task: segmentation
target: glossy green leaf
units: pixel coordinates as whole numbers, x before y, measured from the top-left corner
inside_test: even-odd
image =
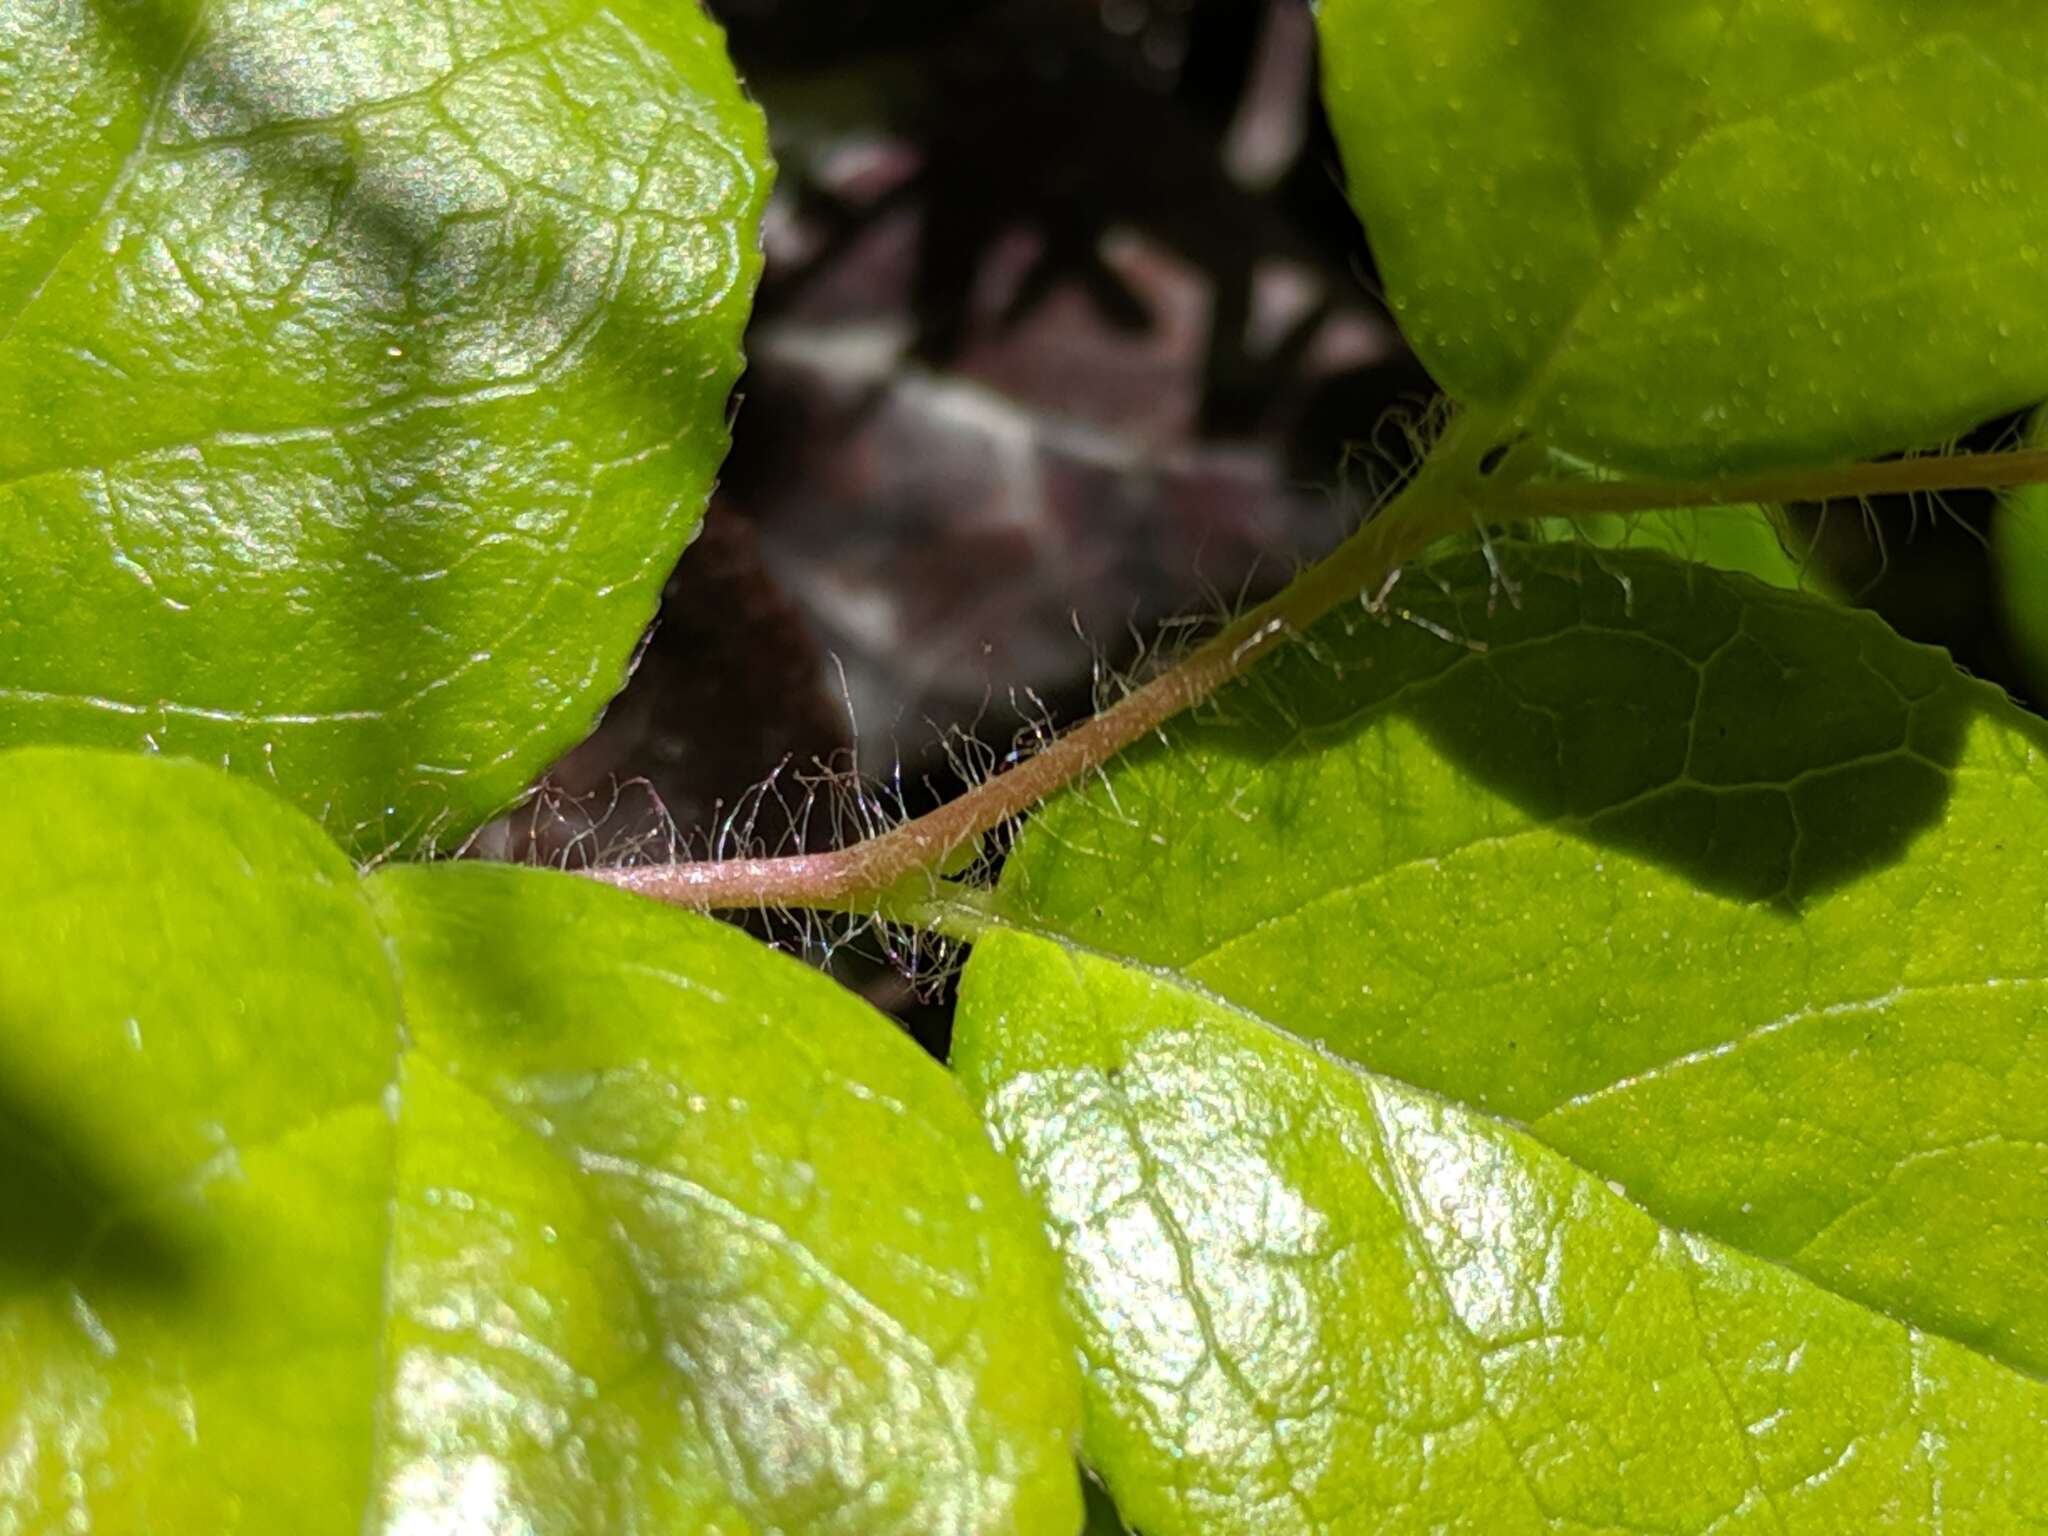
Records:
[[[2048,1524],[2048,1385],[1957,1343],[1906,1327],[1744,1252],[1661,1226],[1598,1177],[1498,1120],[1408,1085],[1359,1072],[1185,982],[1034,935],[1002,932],[981,941],[962,1001],[978,1021],[959,1058],[1000,1139],[1041,1193],[1085,1334],[1091,1458],[1107,1471],[1121,1510],[1150,1536],[1374,1532],[1726,1531],[2010,1533]]]
[[[1962,1426],[1915,1404],[1913,1378],[1829,1364],[1819,1398],[1750,1396],[1759,1345],[1736,1322],[1633,1318],[1643,1391],[1712,1345],[1730,1402],[1700,1398],[1681,1415],[1700,1443],[1745,1424],[1756,1497],[1826,1472],[1820,1445],[1892,1468],[1899,1510],[1945,1499],[1958,1529],[1994,1529],[1998,1498],[2023,1500],[2005,1445],[2048,1459],[2048,1407],[2027,1396],[2048,1364],[2048,809],[2048,733],[1996,693],[1856,611],[1648,554],[1505,545],[1499,582],[1477,558],[1411,574],[1398,589],[1406,620],[1337,622],[1029,828],[979,921],[1039,936],[977,950],[958,1024],[960,1061],[1054,1214],[1094,1362],[1088,1450],[1141,1528],[1208,1529],[1156,1476],[1174,1456],[1225,1457],[1178,1488],[1327,1486],[1329,1498],[1398,1498],[1383,1454],[1425,1480],[1471,1477],[1447,1403],[1507,1416],[1505,1469],[1600,1490],[1633,1483],[1647,1406],[1621,1389],[1626,1369],[1535,1350],[1574,1410],[1529,1407],[1532,1384],[1507,1376],[1477,1396],[1418,1361],[1319,1377],[1256,1331],[1299,1327],[1319,1352],[1395,1360],[1393,1337],[1423,1316],[1365,1308],[1365,1291],[1311,1285],[1337,1247],[1288,1247],[1286,1232],[1405,1220],[1425,1247],[1436,1198],[1370,1215],[1349,1201],[1408,1157],[1367,1135],[1374,1117],[1434,1116],[1448,1147],[1430,1178],[1487,1192],[1451,1205],[1495,1234],[1443,1270],[1471,1292],[1457,1310],[1521,1319],[1473,1347],[1442,1338],[1426,1358],[1486,1366],[1544,1296],[1551,1334],[1598,1334],[1626,1265],[1568,1284],[1541,1242],[1666,1255],[1665,1286],[1691,1267],[1754,1295],[1764,1333],[1824,1355],[1854,1337],[1893,1363],[1919,1353],[1988,1386]],[[1187,1182],[1186,1273],[1109,1236],[1116,1222],[1168,1221],[1107,1172],[1093,1095],[1121,1049],[1161,1067],[1121,1066],[1122,1094],[1142,1096],[1152,1178]],[[1169,1295],[1198,1310],[1245,1297],[1249,1333],[1198,1379],[1133,1344]],[[1593,1522],[1718,1530],[1677,1487],[1652,1517],[1540,1496]],[[1319,1529],[1217,1494],[1252,1529]],[[1972,1506],[1940,1458],[1988,1456],[2003,1471],[1971,1474]],[[1420,1294],[1440,1281],[1403,1259],[1377,1283]],[[1440,1428],[1403,1449],[1369,1443],[1373,1424]],[[1660,1453],[1675,1484],[1708,1466],[1673,1440]],[[1184,1078],[1211,1058],[1240,1060],[1199,1093]],[[1050,970],[1068,977],[1052,1002],[1015,969]],[[1787,1437],[1805,1447],[1795,1476],[1771,1448]],[[1919,1460],[1878,1448],[1903,1423]]]
[[[59,0],[0,9],[0,742],[144,747],[221,762],[277,786],[361,850],[459,833],[502,805],[590,726],[619,683],[672,563],[697,526],[725,441],[726,406],[753,284],[767,161],[759,115],[741,94],[715,29],[691,0],[433,6],[398,0],[307,7],[292,0]]]
[[[68,750],[1,754],[0,1099],[0,1530],[216,1533],[636,1532],[1037,1533],[1078,1529],[1071,1355],[1053,1306],[1054,1279],[1028,1210],[957,1088],[892,1025],[822,977],[739,934],[566,876],[472,865],[392,868],[364,882],[310,823],[263,794],[199,767]]]
[[[2048,199],[2042,199],[2041,144],[2048,141],[2048,12],[2031,0],[1840,0],[1592,0],[1536,8],[1516,0],[1324,0],[1319,12],[1327,97],[1358,207],[1401,323],[1430,369],[1458,399],[1561,447],[1631,470],[1691,476],[1770,464],[1819,464],[1945,439],[1990,416],[2048,398]]]

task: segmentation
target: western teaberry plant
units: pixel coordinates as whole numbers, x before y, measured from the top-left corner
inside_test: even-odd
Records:
[[[0,0],[0,1147],[0,1530],[1052,1533],[1082,1525],[1081,1459],[1142,1532],[2029,1530],[2048,1521],[2048,732],[1942,657],[1815,595],[1753,538],[1741,560],[1779,586],[1649,550],[1523,539],[1518,528],[1639,514],[1682,551],[1783,501],[2048,480],[2048,454],[1888,458],[2048,398],[2048,204],[2039,197],[2048,16],[2021,0],[1645,0],[1548,8],[1480,0],[1323,0],[1326,91],[1397,314],[1461,409],[1409,483],[1326,562],[1112,709],[957,803],[863,845],[774,861],[565,874],[395,858],[462,835],[590,726],[704,508],[753,279],[768,156],[714,29],[687,3]],[[776,903],[854,910],[971,939],[950,1073],[821,976],[653,895],[701,908]],[[1023,819],[997,881],[962,875],[984,835]]]

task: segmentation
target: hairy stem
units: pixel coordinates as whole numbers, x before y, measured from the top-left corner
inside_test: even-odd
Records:
[[[872,909],[887,892],[946,866],[1000,825],[1027,812],[1209,696],[1338,605],[1377,590],[1390,574],[1436,539],[1468,523],[1474,509],[1458,486],[1476,482],[1474,435],[1455,426],[1414,481],[1330,555],[1305,571],[1276,596],[1237,618],[1168,671],[956,800],[878,836],[839,850],[766,859],[734,859],[593,870],[594,878],[675,904],[700,909],[781,906],[831,910]]]
[[[591,877],[674,904],[699,909],[790,907],[823,910],[917,910],[930,891],[930,879],[997,827],[1027,812],[1207,698],[1342,603],[1379,592],[1392,575],[1434,541],[1472,523],[1501,523],[1531,518],[2001,488],[2048,483],[2048,451],[1924,457],[1691,483],[1629,481],[1493,484],[1485,473],[1495,425],[1470,416],[1454,425],[1413,481],[1344,543],[1274,597],[1235,620],[1170,670],[963,796],[889,831],[843,849],[775,858],[715,860],[592,870]]]

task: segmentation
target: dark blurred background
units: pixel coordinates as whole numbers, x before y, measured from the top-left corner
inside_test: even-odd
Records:
[[[486,833],[483,852],[556,861],[820,846],[938,802],[1033,738],[1087,713],[1102,686],[1231,608],[1268,592],[1343,534],[1406,452],[1403,430],[1436,392],[1381,307],[1366,237],[1348,207],[1316,88],[1313,27],[1306,0],[713,0],[742,73],[767,111],[781,169],[732,454],[702,536],[678,569],[634,678],[595,736],[554,769],[543,795]],[[1907,507],[1793,509],[1832,584],[2024,698],[2028,691],[1994,610],[1986,498],[1955,497],[1943,514]],[[938,1044],[945,1010],[884,962],[866,988]]]

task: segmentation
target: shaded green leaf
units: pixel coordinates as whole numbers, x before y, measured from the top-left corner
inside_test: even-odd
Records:
[[[696,527],[726,443],[725,414],[753,283],[767,160],[758,113],[741,95],[715,29],[694,3],[420,5],[401,0],[311,8],[284,0],[138,0],[122,5],[29,5],[0,14],[0,742],[153,747],[221,762],[276,785],[361,849],[458,834],[506,802],[588,728],[618,685],[670,567]]]
[[[2004,628],[2022,664],[2036,700],[2048,697],[2048,487],[2034,486],[2008,492],[1992,525],[1992,543]],[[2048,422],[2038,412],[2028,427],[2028,447],[2048,446]]]
[[[1941,0],[1911,7],[1875,0],[1816,6],[1805,0],[1612,0],[1534,7],[1511,0],[1326,0],[1320,9],[1326,91],[1350,180],[1396,311],[1419,354],[1453,395],[1545,440],[1609,465],[1688,477],[1768,464],[1823,464],[1942,439],[2048,395],[2048,207],[2040,196],[2040,145],[2048,135],[2048,14],[2029,0]]]
[[[1068,1236],[1070,1275],[1095,1359],[1089,1452],[1139,1525],[1188,1530],[1132,1496],[1167,1458],[1236,1445],[1247,1478],[1390,1498],[1366,1429],[1391,1415],[1427,1427],[1451,1390],[1427,1371],[1318,1379],[1249,1343],[1203,1378],[1213,1403],[1141,1349],[1125,1365],[1120,1293],[1178,1295],[1192,1283],[1102,1236],[1116,1220],[1151,1221],[1137,1195],[1115,1210],[1080,1085],[1118,1062],[1076,1054],[1075,1030],[1093,1029],[1173,1060],[1136,1137],[1159,1139],[1153,1177],[1177,1180],[1241,1156],[1250,1171],[1229,1188],[1204,1185],[1184,1247],[1272,1327],[1302,1325],[1324,1350],[1383,1356],[1394,1316],[1309,1285],[1319,1263],[1263,1241],[1264,1221],[1364,1222],[1348,1203],[1387,1151],[1368,1136],[1318,1132],[1308,1103],[1347,1094],[1345,1115],[1431,1114],[1464,1146],[1442,1178],[1547,1195],[1486,1194],[1467,1214],[1502,1224],[1471,1264],[1472,1305],[1514,1311],[1552,1270],[1536,1234],[1569,1238],[1582,1205],[1596,1251],[1656,1252],[1671,1285],[1689,1265],[1744,1285],[1786,1341],[1860,1338],[1893,1363],[1933,1349],[1991,1393],[1969,1433],[1881,1394],[1846,1363],[1786,1430],[1747,1434],[1759,1457],[1774,1434],[1891,1464],[1899,1509],[1920,1509],[1937,1486],[1969,1530],[1939,1457],[1889,1458],[1867,1437],[1906,1422],[1948,1456],[2048,1450],[2048,1417],[2015,1417],[2048,1363],[2048,867],[2048,769],[2041,726],[1869,615],[1647,553],[1499,547],[1500,582],[1478,558],[1412,573],[1398,591],[1409,622],[1333,621],[1160,744],[1127,754],[1103,785],[1059,802],[1026,832],[980,921],[1039,935],[1071,973],[1055,1003],[1005,968],[1052,965],[1016,940],[976,952],[958,1025],[961,1061],[1054,1214]],[[1646,1411],[1598,1379],[1577,1418],[1556,1406],[1503,1433],[1553,1476],[1605,1489],[1635,1476],[1625,1431]],[[1685,1412],[1698,1435],[1761,1421],[1731,1360],[1723,1374],[1737,1417],[1705,1399]],[[1749,1336],[1713,1320],[1696,1348],[1673,1323],[1639,1347],[1687,1359]],[[1228,1051],[1244,1056],[1197,1104],[1175,1076]],[[1606,1315],[1591,1278],[1584,1304],[1556,1312],[1552,1332],[1582,1331]],[[1417,1467],[1473,1468],[1448,1439],[1419,1446]],[[1968,1479],[1993,1511],[2018,1468]],[[1654,1518],[1709,1525],[1677,1487]],[[1318,1452],[1281,1457],[1263,1413]],[[1503,1377],[1489,1410],[1520,1412],[1523,1387]],[[1759,1465],[1749,1491],[1789,1491],[1775,1463]],[[1152,1095],[1145,1069],[1123,1066],[1119,1093]],[[1271,1523],[1230,1529],[1305,1529],[1281,1501]],[[1577,1368],[1562,1354],[1547,1366],[1571,1395]],[[1572,1503],[1595,1526],[1636,1518]],[[1163,1015],[1157,1026],[1118,1023],[1124,1009]],[[1284,1125],[1324,1152],[1286,1152]],[[1231,1126],[1274,1116],[1242,1146]]]
[[[1071,1358],[1052,1306],[1053,1277],[1026,1207],[955,1085],[885,1020],[822,977],[739,934],[566,876],[471,865],[393,868],[366,881],[296,813],[205,768],[75,751],[0,754],[0,834],[12,851],[0,911],[0,1137],[9,1165],[0,1201],[0,1527],[211,1532],[1045,1532],[1078,1528]]]
[[[1124,1523],[1112,1499],[1104,1488],[1093,1477],[1084,1478],[1083,1485],[1087,1522],[1082,1536],[1135,1536]]]
[[[1783,533],[1772,514],[1760,507],[1739,506],[1677,511],[1658,511],[1634,515],[1596,514],[1570,519],[1540,519],[1536,525],[1544,536],[1556,541],[1578,540],[1603,549],[1658,550],[1723,571],[1750,575],[1765,583],[1788,590],[1809,589],[1816,583],[1805,562],[1787,549]]]

